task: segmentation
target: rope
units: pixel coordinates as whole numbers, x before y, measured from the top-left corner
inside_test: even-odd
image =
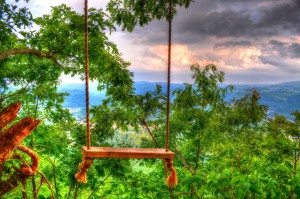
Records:
[[[167,108],[166,125],[166,141],[165,145],[166,149],[166,152],[168,152],[169,142],[169,124],[170,106],[170,85],[171,67],[171,42],[172,24],[172,0],[170,0],[169,7],[169,23],[168,40],[168,71],[167,88]]]
[[[165,159],[165,167],[170,173],[167,177],[166,182],[169,188],[172,187],[176,186],[178,183],[177,175],[176,170],[173,166],[173,162],[172,159]]]
[[[166,126],[166,141],[165,145],[166,152],[168,152],[169,142],[169,126],[170,120],[169,122],[170,112],[170,88],[171,64],[171,52],[172,26],[172,0],[169,0],[169,19],[168,24],[169,22],[168,41],[168,70],[167,89],[167,107]],[[172,159],[165,159],[165,167],[169,172],[169,174],[166,179],[166,182],[170,190],[172,197],[172,187],[176,186],[178,183],[177,175],[176,170],[173,166],[173,162]]]
[[[86,90],[86,133],[87,149],[90,149],[90,119],[89,100],[89,69],[88,50],[88,0],[85,0],[85,5],[84,9],[85,15],[85,83],[86,87],[85,92]]]
[[[90,149],[90,119],[89,100],[89,64],[88,55],[88,0],[85,0],[84,12],[85,16],[85,81],[86,89],[85,87],[86,93],[86,133],[87,149]],[[84,158],[82,163],[79,166],[79,172],[75,174],[75,178],[77,178],[78,182],[81,182],[86,183],[87,181],[86,174],[89,168],[91,167],[92,163],[92,159],[90,158]]]
[[[81,162],[79,166],[79,170],[75,175],[75,177],[78,181],[79,182],[87,183],[87,178],[86,174],[88,170],[92,165],[92,158],[84,158],[82,162]]]

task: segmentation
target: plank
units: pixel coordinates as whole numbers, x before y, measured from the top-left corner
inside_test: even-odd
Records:
[[[84,157],[97,158],[156,158],[167,159],[171,159],[175,158],[175,153],[171,151],[166,152],[166,150],[161,148],[122,148],[102,147],[92,147],[88,150],[86,146],[82,146],[82,153]]]

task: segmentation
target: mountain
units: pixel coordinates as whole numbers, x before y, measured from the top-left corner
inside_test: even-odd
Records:
[[[80,108],[85,107],[85,94],[86,96],[85,89],[85,84],[83,83],[76,83],[72,84],[67,84],[61,85],[58,89],[59,92],[65,92],[70,94],[66,97],[63,106],[67,108]],[[97,89],[97,85],[93,83],[89,85],[89,90],[90,104],[91,106],[100,105],[102,101],[105,97],[105,92],[99,92]]]
[[[298,110],[300,111],[300,81],[296,81],[294,82],[287,82],[278,84],[268,85],[261,85],[263,86],[258,85],[254,86],[248,85],[248,87],[242,89],[237,86],[236,87],[236,91],[232,93],[234,94],[232,95],[237,95],[241,94],[250,89],[256,89],[261,95],[261,99],[260,103],[263,104],[267,105],[269,108],[269,116],[273,116],[275,112],[276,113],[281,114],[291,119],[291,115],[290,115],[293,111]]]
[[[260,103],[269,106],[269,111],[268,116],[272,117],[276,113],[283,115],[291,119],[291,112],[295,110],[300,110],[300,81],[295,81],[293,82],[288,82],[277,84],[237,84],[233,86],[235,87],[234,91],[228,94],[225,99],[228,101],[233,98],[238,99],[250,93],[254,88],[261,94],[261,98]],[[79,83],[75,84],[65,84],[59,87],[59,92],[68,92],[70,95],[66,97],[64,107],[70,108],[75,112],[77,112],[73,110],[79,110],[84,109],[85,105],[85,87],[84,83]],[[144,94],[148,91],[154,91],[157,84],[162,86],[163,91],[166,92],[167,90],[167,84],[163,82],[150,82],[140,81],[134,83],[134,86],[136,94]],[[97,92],[97,84],[91,82],[90,89],[90,102],[91,106],[101,104],[101,102],[105,97],[105,91]],[[171,84],[171,92],[179,88],[183,89],[185,84],[177,84],[173,83],[175,84]],[[227,86],[226,84],[222,84],[221,87]]]
[[[139,82],[134,82],[134,84],[133,86],[135,89],[136,94],[142,95],[146,93],[148,91],[154,91],[156,89],[156,85],[160,85],[162,88],[163,92],[166,92],[167,90],[167,83],[163,82],[154,82],[138,81]],[[171,83],[171,93],[175,90],[179,88],[183,89],[184,87],[184,85],[182,84],[173,83],[172,85]]]

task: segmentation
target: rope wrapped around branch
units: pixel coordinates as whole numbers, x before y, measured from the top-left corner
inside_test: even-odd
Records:
[[[87,183],[87,179],[86,174],[88,170],[91,166],[93,161],[92,162],[92,158],[84,158],[83,162],[81,164],[80,162],[79,168],[79,172],[75,174],[75,178],[79,181],[77,182]]]
[[[165,166],[168,171],[170,171],[170,173],[167,178],[166,181],[166,182],[168,186],[169,187],[173,187],[177,185],[178,183],[177,175],[176,170],[173,166],[173,160],[171,159],[165,159]]]

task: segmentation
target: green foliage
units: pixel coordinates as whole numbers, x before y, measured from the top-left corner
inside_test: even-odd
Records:
[[[19,8],[17,5],[11,4],[6,3],[6,0],[1,0],[0,3],[0,39],[1,43],[0,44],[7,48],[16,40],[18,30],[16,29],[22,29],[30,27],[32,23],[32,16],[29,10],[25,7]],[[15,0],[16,4],[19,0]],[[30,0],[24,0],[27,2]]]
[[[148,1],[140,0],[110,0],[107,6],[107,9],[111,15],[112,21],[117,23],[117,24],[122,26],[123,30],[127,30],[131,32],[137,24],[143,26],[156,19],[161,20],[159,19],[169,18],[169,0],[162,0],[158,1],[154,0],[146,0]],[[173,10],[173,15],[176,15],[176,6],[188,8],[192,2],[192,0],[172,0],[173,4],[172,8]]]

